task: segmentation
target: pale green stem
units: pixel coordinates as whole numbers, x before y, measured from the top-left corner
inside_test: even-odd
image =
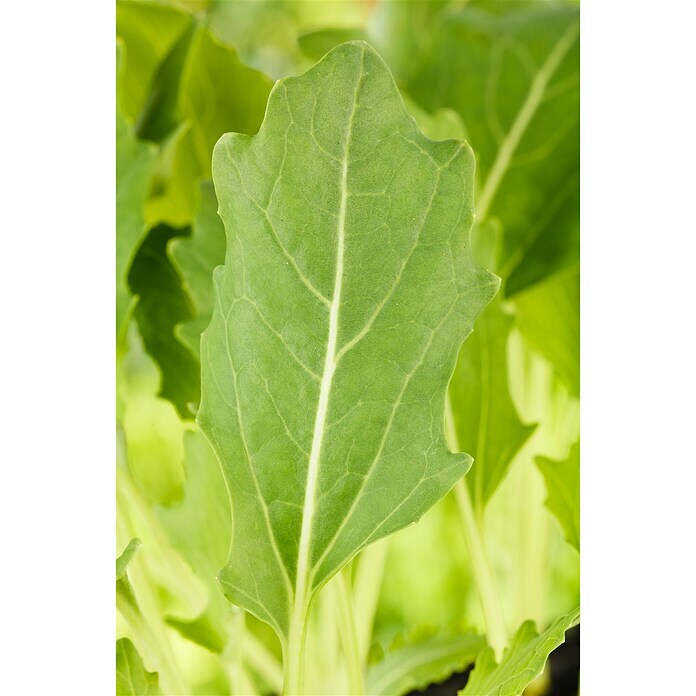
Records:
[[[460,480],[455,487],[455,493],[466,546],[468,550],[486,627],[487,639],[489,644],[493,649],[498,661],[507,643],[506,629],[493,572],[484,547],[481,532],[475,517],[467,485],[464,480]]]
[[[261,677],[275,693],[281,693],[283,686],[283,673],[282,668],[279,662],[276,658],[260,640],[251,632],[247,630],[242,648],[245,661],[253,671]]]
[[[357,631],[359,652],[362,664],[366,664],[372,637],[374,622],[379,598],[381,591],[389,545],[388,537],[369,546],[360,554],[356,568],[353,589],[353,605]]]
[[[160,582],[166,581],[167,590],[193,608],[203,609],[205,596],[196,584],[192,573],[178,553],[172,547],[160,522],[156,516],[152,506],[144,497],[133,480],[126,462],[124,466],[117,468],[116,484],[118,519],[125,518],[131,530],[130,537],[137,536],[150,545],[153,554],[142,560],[147,567],[148,576]]]
[[[134,631],[137,646],[142,648],[149,656],[153,666],[159,674],[166,692],[172,694],[188,694],[189,690],[175,660],[166,627],[161,618],[161,610],[149,574],[146,569],[146,558],[138,558],[128,569],[131,602],[124,601],[124,595],[117,592],[117,607]],[[117,503],[118,513],[117,520],[118,529],[123,538],[131,538],[140,535],[143,529],[138,529],[131,518],[132,509],[142,507],[143,519],[150,521],[151,510],[143,503],[124,466],[117,469]],[[137,601],[135,594],[137,589]]]
[[[149,665],[157,671],[165,693],[182,695],[188,694],[189,690],[176,664],[167,636],[160,630],[155,631],[152,625],[146,621],[139,605],[142,600],[136,599],[132,586],[127,577],[117,582],[116,602],[117,608],[132,628],[137,645],[143,653]]]
[[[464,539],[468,552],[486,626],[487,639],[498,660],[502,657],[503,650],[507,643],[507,634],[493,571],[484,546],[481,529],[477,521],[466,482],[462,479],[457,482],[454,490],[460,517]],[[449,394],[446,399],[445,420],[447,440],[451,451],[459,452],[460,448],[455,426]]]
[[[283,692],[284,696],[302,696],[304,692],[304,658],[310,610],[305,599],[302,611],[293,611],[293,620],[290,625],[289,636],[283,647],[283,655],[284,679]]]
[[[226,621],[226,625],[228,637],[226,645],[221,656],[221,660],[228,677],[229,683],[233,694],[247,694],[251,696],[257,692],[255,688],[250,690],[248,677],[245,672],[243,664],[243,652],[247,636],[245,620],[245,613],[239,609],[233,609]]]
[[[335,585],[339,619],[339,627],[348,673],[348,680],[351,696],[361,696],[365,693],[362,663],[359,644],[354,617],[351,593],[347,576],[348,569],[344,569],[337,574]]]
[[[241,670],[240,681],[241,689],[238,694],[246,696],[259,696],[260,692],[245,666],[246,665],[241,665]]]
[[[518,542],[517,546],[518,578],[516,585],[520,594],[516,603],[519,622],[529,619],[534,620],[539,626],[543,621],[544,616],[543,609],[545,591],[547,563],[546,547],[548,534],[546,509],[543,505],[543,494],[540,476],[532,460],[519,461],[520,473],[517,517]]]

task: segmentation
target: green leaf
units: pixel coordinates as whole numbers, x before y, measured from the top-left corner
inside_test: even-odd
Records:
[[[309,32],[298,37],[298,42],[302,51],[310,58],[316,62],[331,50],[340,44],[348,41],[357,40],[368,40],[367,33],[362,29],[358,27],[342,27],[338,28],[325,28],[315,31]]]
[[[121,580],[125,575],[129,564],[142,546],[141,540],[136,538],[131,539],[122,553],[116,560],[116,581]]]
[[[179,94],[182,88],[183,76],[193,39],[197,32],[197,27],[193,22],[189,22],[158,68],[153,80],[149,94],[138,122],[138,136],[157,142],[161,142],[176,129],[179,123],[183,120],[179,105]]]
[[[367,693],[373,696],[399,696],[415,690],[421,690],[431,684],[442,682],[455,672],[461,671],[473,663],[477,656],[485,646],[485,639],[471,632],[443,632],[409,636],[398,645],[393,645],[380,661],[369,667],[367,678]]]
[[[129,565],[142,546],[142,542],[138,538],[130,539],[128,544],[116,561],[116,600],[117,608],[135,630],[146,634],[148,630],[145,623],[127,572]]]
[[[136,252],[145,235],[146,227],[144,215],[146,198],[152,173],[155,156],[155,146],[137,139],[132,126],[117,108],[116,119],[116,264],[117,336],[122,337],[126,321],[132,308],[132,295],[127,283],[127,275]],[[122,64],[123,48],[122,44],[117,44],[117,62],[119,69]]]
[[[500,664],[496,663],[492,649],[488,646],[479,657],[464,690],[459,692],[461,696],[520,696],[524,690],[543,670],[550,653],[565,641],[565,632],[579,622],[579,608],[559,618],[541,635],[537,634],[534,622],[528,620],[522,624],[506,649]]]
[[[530,345],[552,364],[555,371],[573,396],[580,397],[580,287],[579,266],[576,265],[514,297],[518,328]]]
[[[207,612],[192,620],[184,620],[179,618],[168,616],[165,618],[166,624],[177,630],[180,634],[189,640],[215,653],[222,653],[228,639],[227,633],[221,627],[221,623],[214,612]]]
[[[440,14],[428,39],[420,42],[421,50],[411,51],[410,62],[398,71],[409,94],[428,110],[444,107],[454,108],[461,116],[478,157],[479,192],[476,205],[478,218],[482,223],[493,216],[501,221],[505,236],[500,274],[506,279],[506,295],[512,295],[577,261],[579,240],[579,28],[577,7],[552,2],[542,3],[497,2],[472,4]]]
[[[160,396],[169,400],[176,408],[182,418],[192,418],[191,408],[198,404],[200,397],[200,375],[198,362],[191,353],[175,336],[175,327],[180,323],[191,319],[194,315],[188,298],[181,285],[181,280],[165,252],[170,239],[190,233],[188,229],[177,230],[161,224],[150,231],[133,262],[129,276],[130,288],[141,297],[134,313],[146,349],[157,363],[162,373]]]
[[[118,0],[116,4],[116,34],[124,41],[127,51],[127,59],[119,82],[120,92],[120,103],[124,113],[132,121],[137,122],[148,98],[155,75],[163,61],[177,41],[191,24],[193,18],[187,13],[161,3]]]
[[[231,512],[228,494],[219,464],[211,447],[200,432],[190,431],[183,436],[186,455],[186,477],[183,500],[177,504],[159,508],[157,512],[171,542],[182,554],[195,573],[207,584],[208,604],[205,612],[192,620],[170,616],[166,618],[167,623],[178,630],[182,635],[214,652],[222,652],[228,637],[231,607],[224,597],[216,580],[216,573],[224,563],[228,552],[231,534]]]
[[[443,432],[445,391],[460,347],[479,312],[497,291],[498,279],[474,264],[468,239],[473,217],[474,158],[468,145],[454,141],[432,142],[423,137],[407,112],[387,67],[369,45],[353,42],[336,48],[302,77],[279,80],[271,94],[265,120],[258,136],[225,135],[215,148],[213,175],[227,235],[227,262],[215,272],[217,307],[201,342],[203,394],[198,420],[218,455],[233,498],[234,532],[230,558],[219,579],[230,599],[273,626],[284,644],[297,642],[310,604],[320,587],[362,547],[418,520],[470,467],[469,455],[448,453]]]
[[[427,112],[422,109],[406,95],[402,95],[406,106],[409,113],[413,116],[424,135],[433,140],[441,140],[454,139],[465,140],[467,136],[466,130],[457,112],[450,109],[439,109],[432,113]]]
[[[254,2],[227,2],[223,0],[214,0],[206,13],[206,20],[213,33],[236,47],[244,61],[274,77],[279,77],[292,74],[301,55],[296,39],[297,29],[297,10],[300,3],[283,0],[258,0]],[[336,3],[311,3],[316,11],[324,7]]]
[[[421,2],[401,2],[393,1],[376,3],[374,16],[368,27],[368,32],[373,41],[378,45],[386,62],[391,68],[400,84],[410,81],[414,72],[420,69],[423,55],[431,44],[434,38],[433,27],[452,4],[451,0],[428,0]]]
[[[189,431],[184,436],[186,481],[184,487],[184,498],[180,503],[158,508],[158,515],[173,545],[180,550],[194,571],[210,585],[216,584],[215,575],[226,559],[231,535],[231,515],[229,499],[218,461],[209,444],[199,432]]]
[[[536,458],[536,462],[544,477],[547,489],[546,505],[559,521],[562,527],[567,541],[580,552],[580,446],[579,442],[573,446],[567,459],[561,462],[554,461],[543,457]]]
[[[501,297],[496,297],[484,310],[477,320],[473,334],[462,346],[450,387],[454,422],[460,449],[473,453],[474,461],[471,471],[465,480],[470,490],[475,510],[482,511],[506,475],[515,455],[534,431],[534,426],[522,425],[510,395],[508,357],[508,338],[515,319],[504,311]],[[476,259],[489,269],[496,269],[500,235],[496,226],[488,224],[474,229],[474,248]]]
[[[188,237],[178,237],[171,240],[168,247],[168,253],[182,280],[183,287],[188,295],[192,305],[194,318],[177,325],[175,332],[180,340],[198,357],[200,353],[200,335],[210,321],[215,301],[212,274],[215,267],[224,263],[225,251],[225,232],[223,224],[217,212],[218,205],[212,182],[205,182],[201,185],[200,208],[192,227],[192,234]]]
[[[152,199],[148,208],[149,223],[165,222],[174,226],[188,225],[196,214],[198,189],[201,179],[210,179],[213,146],[224,132],[233,131],[252,134],[259,129],[272,83],[267,76],[244,65],[233,48],[220,42],[204,26],[193,23],[182,33],[158,69],[138,127],[140,135],[161,143],[162,147]]]
[[[273,83],[266,75],[243,64],[233,48],[219,41],[205,27],[199,27],[193,39],[182,82],[179,100],[182,118],[191,122],[193,138],[202,174],[206,178],[211,177],[211,156],[215,145],[220,136],[229,131],[250,134],[257,133],[263,118],[269,93]],[[224,90],[217,87],[220,82],[225,85]]]
[[[158,696],[160,693],[158,673],[147,672],[141,658],[132,642],[127,638],[121,638],[116,643],[116,696]]]

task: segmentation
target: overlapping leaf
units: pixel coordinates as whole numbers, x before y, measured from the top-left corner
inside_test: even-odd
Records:
[[[216,580],[217,572],[226,560],[231,534],[231,515],[229,498],[219,465],[209,444],[199,432],[187,432],[184,437],[186,457],[186,479],[184,500],[178,504],[160,508],[157,512],[171,542],[182,554],[193,570],[205,582],[208,593],[208,605],[205,613],[193,620],[183,620],[177,617],[168,617],[167,622],[187,637],[215,652],[222,652],[227,638],[227,629],[229,625],[229,605],[223,596]]]
[[[192,410],[199,401],[200,395],[199,363],[191,353],[175,336],[175,327],[181,323],[193,319],[193,311],[188,297],[181,286],[181,281],[166,252],[167,244],[174,238],[188,233],[188,229],[176,229],[160,224],[149,232],[133,262],[128,279],[130,287],[139,295],[139,301],[134,313],[146,350],[158,364],[162,375],[160,395],[173,403],[182,418],[192,418]]]
[[[147,99],[139,116],[138,129],[140,136],[162,144],[162,148],[147,217],[151,224],[162,222],[175,226],[190,225],[198,207],[198,190],[201,179],[210,179],[213,147],[221,135],[228,131],[254,134],[260,125],[272,83],[265,75],[244,65],[233,48],[217,40],[205,26],[196,23],[190,15],[182,13],[187,22],[154,72]],[[150,31],[157,32],[156,24]]]
[[[127,48],[135,52],[133,67],[123,77],[137,121],[139,136],[159,144],[159,154],[143,196],[149,192],[144,220],[141,213],[141,242],[146,220],[151,229],[133,261],[128,281],[141,300],[135,315],[147,350],[157,362],[162,374],[162,396],[173,402],[182,418],[191,418],[200,398],[200,368],[197,357],[198,350],[189,350],[210,316],[198,315],[166,253],[167,239],[186,234],[199,209],[199,190],[201,179],[210,178],[213,145],[225,131],[254,133],[260,125],[271,83],[266,76],[244,65],[233,48],[220,42],[188,12],[172,8],[150,7],[151,3],[123,2],[118,5],[118,29]],[[189,330],[187,344],[183,345],[174,333],[175,326],[183,322]]]
[[[496,663],[492,648],[486,648],[479,657],[464,690],[460,692],[460,696],[520,696],[524,690],[543,670],[550,653],[565,641],[565,632],[579,622],[579,609],[557,619],[546,631],[539,635],[532,620],[522,624],[506,649],[500,663]]]
[[[205,182],[201,185],[200,208],[192,227],[192,231],[190,237],[178,237],[172,240],[168,248],[169,255],[182,278],[183,287],[191,301],[194,317],[176,326],[177,337],[187,346],[197,358],[200,353],[200,335],[210,321],[215,301],[212,276],[214,268],[224,262],[225,250],[225,233],[223,224],[217,212],[217,199],[211,182]]]
[[[496,292],[497,280],[474,263],[467,238],[473,217],[473,155],[464,143],[427,141],[407,114],[387,67],[367,44],[351,43],[338,47],[302,77],[281,80],[272,91],[264,124],[257,136],[227,135],[216,145],[213,173],[227,237],[227,259],[215,278],[218,305],[202,341],[203,397],[198,421],[217,452],[233,496],[234,532],[231,559],[219,578],[231,599],[269,623],[285,641],[320,586],[363,546],[416,520],[468,470],[470,456],[448,453],[443,432],[444,396],[458,350],[481,309]]]
[[[526,426],[521,422],[510,396],[508,373],[508,338],[515,319],[504,311],[501,297],[497,297],[486,307],[477,320],[474,333],[462,346],[449,390],[453,408],[453,418],[459,445],[462,450],[473,453],[474,461],[472,470],[465,480],[470,490],[475,509],[481,512],[506,474],[514,456],[534,430],[534,426]],[[487,268],[496,269],[498,262],[500,231],[492,224],[476,227],[474,237],[476,258]]]
[[[485,645],[485,638],[472,632],[460,631],[443,631],[438,633],[424,632],[405,637],[400,644],[393,645],[378,662],[370,666],[367,677],[367,693],[373,696],[398,696],[422,689],[433,683],[439,683],[454,673],[462,670],[472,664]]]
[[[146,231],[145,216],[145,202],[152,173],[155,156],[155,148],[150,144],[137,139],[132,124],[123,116],[119,107],[121,94],[120,89],[117,98],[116,129],[116,302],[116,334],[122,337],[126,320],[132,308],[133,298],[127,283],[127,276],[133,259]],[[117,43],[117,65],[122,73],[123,60],[123,46]]]
[[[158,696],[161,692],[159,688],[159,679],[157,673],[147,672],[141,658],[132,642],[127,638],[121,638],[116,643],[116,696]]]
[[[187,13],[162,3],[127,0],[116,0],[116,32],[125,44],[128,54],[120,84],[123,111],[133,122],[138,123],[149,96],[153,80],[162,62],[193,21],[193,17]]]
[[[580,288],[579,266],[576,265],[515,296],[515,307],[517,318],[517,326],[530,345],[551,363],[555,371],[573,396],[580,397]]]
[[[536,462],[544,477],[547,489],[546,507],[556,516],[562,527],[567,541],[579,551],[580,544],[580,446],[578,442],[572,447],[567,459],[561,462],[539,457]]]
[[[431,23],[431,32],[399,70],[406,91],[429,111],[441,107],[455,108],[461,116],[478,157],[479,192],[476,212],[480,222],[495,216],[502,224],[505,236],[500,274],[506,279],[506,294],[511,295],[576,262],[578,254],[579,214],[579,26],[577,7],[560,3],[472,2],[461,8],[442,12]],[[401,3],[393,3],[394,23],[402,16]],[[397,39],[395,26],[389,36]]]

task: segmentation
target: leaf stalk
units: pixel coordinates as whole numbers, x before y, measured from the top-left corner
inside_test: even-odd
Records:
[[[507,632],[493,571],[484,545],[481,527],[476,517],[467,485],[464,479],[459,479],[454,490],[465,542],[468,552],[484,618],[488,643],[494,651],[497,660],[501,659],[503,650],[507,643]],[[445,432],[450,449],[454,452],[460,452],[459,442],[454,423],[451,401],[448,393],[446,399],[445,420]]]

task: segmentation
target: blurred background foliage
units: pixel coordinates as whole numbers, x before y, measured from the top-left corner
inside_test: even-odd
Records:
[[[212,310],[212,269],[224,260],[225,238],[210,177],[211,148],[225,131],[257,132],[274,79],[303,72],[335,45],[349,39],[367,39],[388,62],[412,115],[431,139],[467,138],[477,155],[477,222],[472,238],[478,261],[502,277],[503,287],[463,347],[450,390],[453,424],[461,449],[474,455],[475,464],[463,483],[415,525],[365,550],[350,566],[347,575],[369,685],[401,694],[443,679],[473,663],[490,629],[472,564],[464,519],[467,508],[491,570],[507,639],[529,618],[542,630],[579,604],[579,63],[577,3],[568,2],[314,0],[173,0],[166,2],[119,0],[117,7],[117,391],[118,406],[117,554],[135,537],[143,543],[124,560],[127,570],[117,582],[119,602],[117,663],[137,672],[139,693],[278,694],[282,677],[279,646],[270,628],[226,602],[214,577],[225,561],[230,535],[229,500],[216,459],[193,422],[200,394],[199,339]],[[309,643],[308,688],[312,694],[347,694],[347,680],[337,625],[337,590],[331,582],[323,592],[313,614]],[[423,655],[435,646],[439,658],[423,665]],[[548,685],[548,676],[530,687],[540,694]],[[133,687],[119,681],[119,694]]]

